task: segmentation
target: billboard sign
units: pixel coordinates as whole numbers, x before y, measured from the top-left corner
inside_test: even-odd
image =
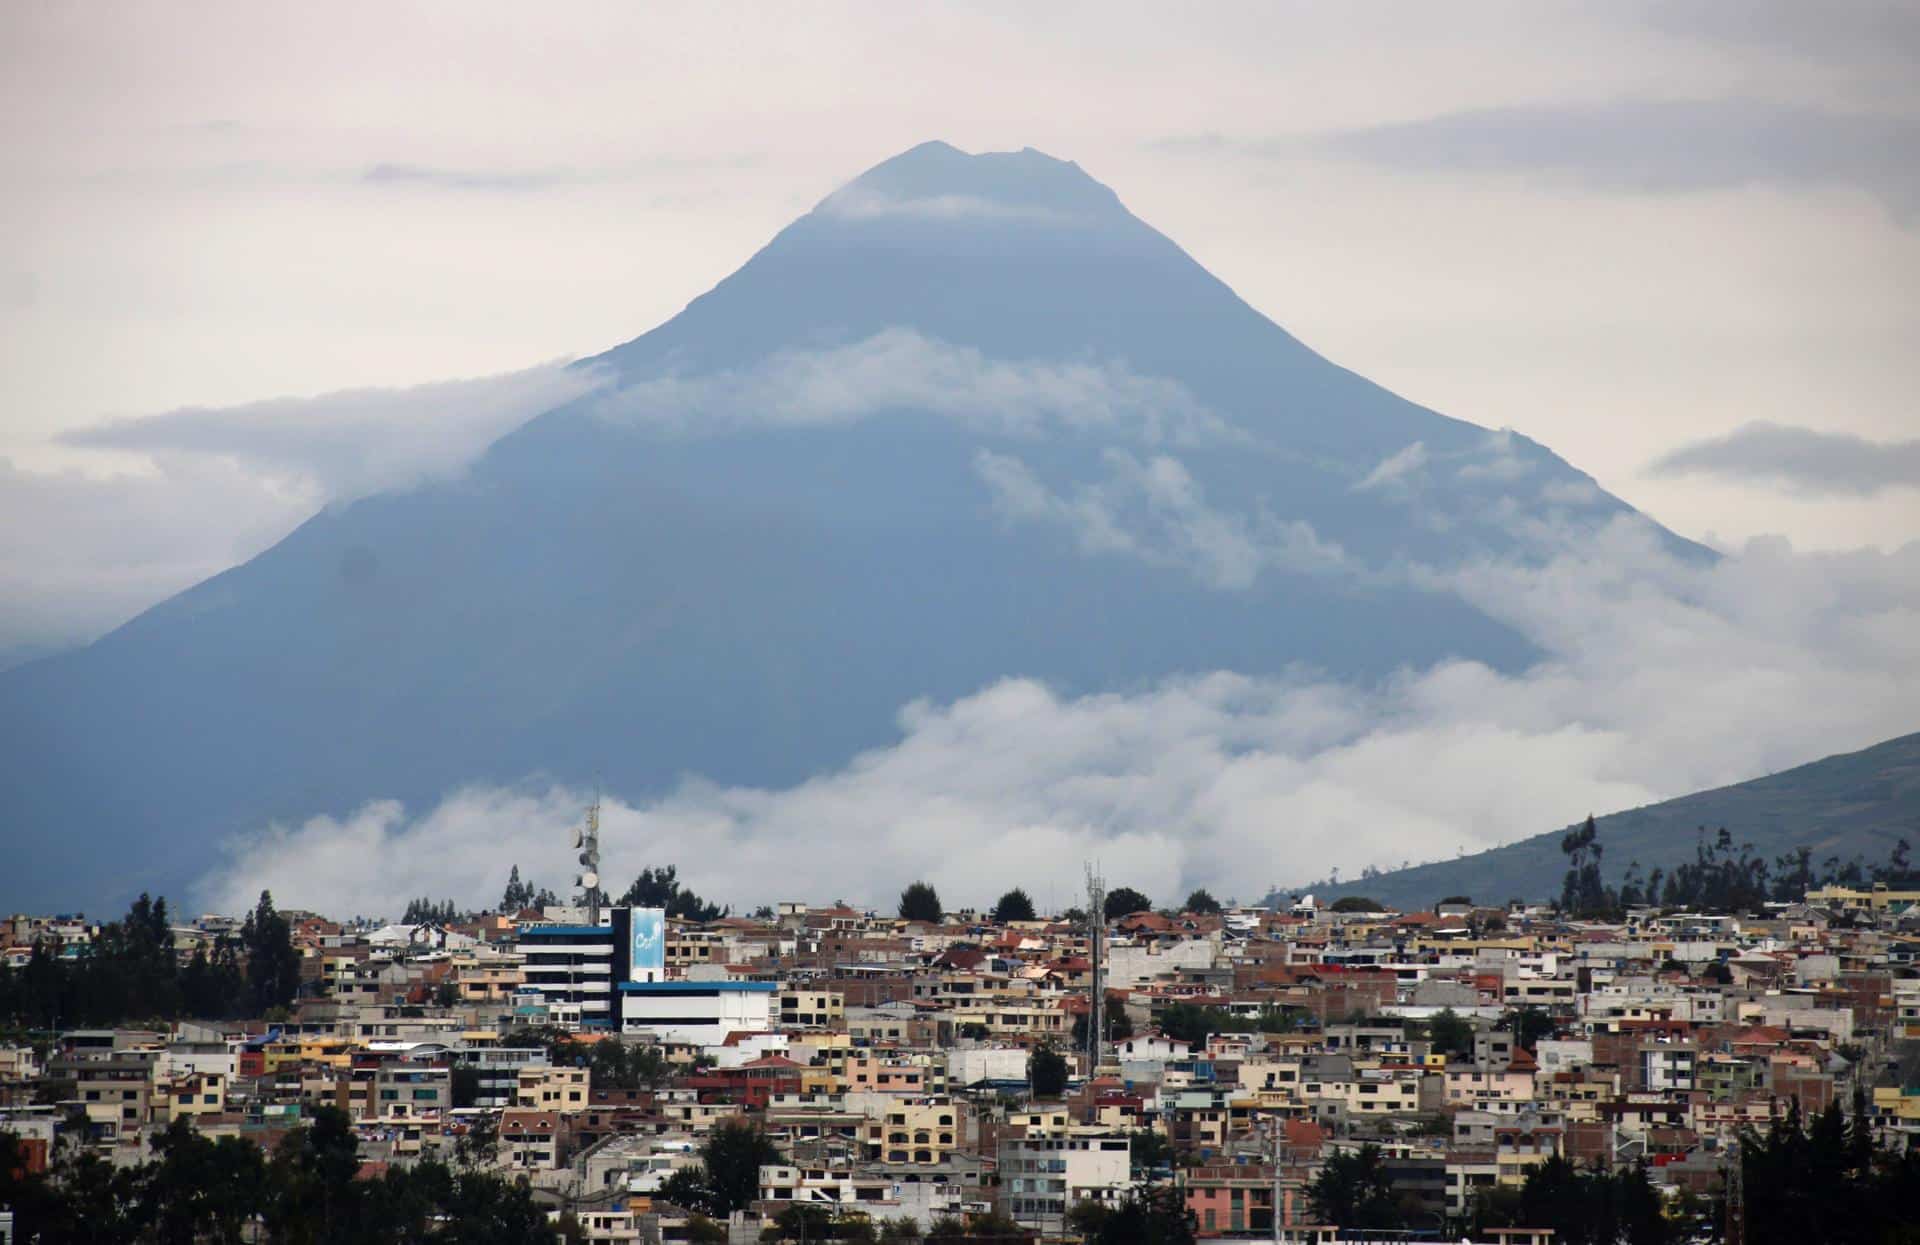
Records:
[[[639,982],[663,980],[664,976],[665,942],[665,911],[659,908],[633,908],[630,912],[630,969],[629,980]]]

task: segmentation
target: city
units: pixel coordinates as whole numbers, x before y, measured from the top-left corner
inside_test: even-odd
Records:
[[[614,1242],[800,1240],[1059,1241],[1459,1239],[1518,1242],[1781,1240],[1780,1177],[1755,1178],[1787,1146],[1833,1136],[1893,1215],[1914,1189],[1908,1148],[1920,1122],[1920,889],[1829,886],[1731,911],[1620,904],[1617,893],[1583,897],[1577,868],[1561,904],[1487,905],[1461,895],[1406,913],[1361,898],[1225,908],[1203,890],[1158,908],[1140,891],[1092,878],[1082,908],[1044,915],[1015,887],[989,911],[942,911],[935,888],[916,882],[892,912],[788,900],[746,915],[721,914],[664,868],[647,870],[616,903],[594,886],[543,908],[515,870],[496,912],[458,912],[422,899],[403,921],[341,921],[260,902],[253,913],[178,921],[144,896],[122,922],[17,915],[0,927],[0,1126],[14,1189],[42,1186],[18,1215],[56,1215],[61,1188],[84,1192],[94,1224],[171,1221],[183,1239],[283,1240],[286,1191],[265,1176],[326,1134],[351,1158],[341,1177],[370,1190],[412,1172],[458,1173],[458,1189],[493,1188],[486,1238]],[[221,1206],[168,1192],[162,1175],[189,1145],[206,1145],[201,1172],[237,1161],[260,1178]],[[366,1239],[401,1239],[392,1217]]]

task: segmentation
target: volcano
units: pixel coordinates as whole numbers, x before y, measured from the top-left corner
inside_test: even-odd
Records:
[[[1401,569],[1538,555],[1539,532],[1573,538],[1632,511],[1539,444],[1432,412],[1326,360],[1255,310],[1077,166],[1033,151],[973,155],[933,142],[890,159],[834,193],[667,324],[579,364],[584,393],[505,435],[459,475],[326,508],[262,555],[164,602],[86,648],[0,673],[1,776],[10,851],[0,901],[35,906],[115,903],[138,889],[175,890],[204,871],[226,838],[386,796],[421,805],[467,782],[595,781],[634,799],[693,775],[728,784],[790,785],[896,738],[903,705],[962,696],[1007,675],[1036,676],[1069,693],[1130,688],[1179,672],[1312,669],[1362,681],[1459,655],[1514,670],[1535,654],[1515,631]]]

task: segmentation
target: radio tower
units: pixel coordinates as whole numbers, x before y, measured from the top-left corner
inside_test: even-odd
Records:
[[[1090,1008],[1088,1037],[1089,1077],[1095,1074],[1104,1060],[1105,1031],[1104,950],[1105,927],[1104,908],[1106,894],[1104,881],[1089,863],[1086,868],[1090,941]]]
[[[587,810],[584,829],[576,828],[573,832],[574,847],[579,849],[578,861],[582,869],[576,881],[582,893],[581,903],[587,908],[589,925],[599,925],[601,907],[605,899],[601,891],[598,870],[600,859],[598,842],[600,802],[598,794]]]
[[[1724,1245],[1745,1245],[1745,1207],[1743,1171],[1744,1163],[1740,1148],[1737,1142],[1730,1149],[1730,1156],[1724,1183],[1726,1201],[1723,1238]]]

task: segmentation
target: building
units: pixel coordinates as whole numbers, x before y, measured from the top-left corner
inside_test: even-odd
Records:
[[[730,1034],[738,1032],[764,1032],[772,1028],[774,997],[779,988],[777,983],[732,981],[624,981],[618,986],[621,1032],[629,1034],[649,1034],[664,1043],[714,1047],[723,1044]]]
[[[1122,1131],[1102,1131],[1004,1138],[997,1147],[1004,1212],[1021,1225],[1055,1235],[1065,1231],[1067,1211],[1083,1201],[1093,1201],[1113,1205],[1123,1200],[1132,1186],[1129,1137]]]
[[[534,925],[521,928],[518,941],[525,991],[537,993],[547,1005],[547,1020],[565,1024],[577,1009],[579,1026],[615,1029],[621,1022],[615,999],[621,986],[632,982],[655,983],[665,977],[664,913],[658,909],[614,908],[608,925]]]

